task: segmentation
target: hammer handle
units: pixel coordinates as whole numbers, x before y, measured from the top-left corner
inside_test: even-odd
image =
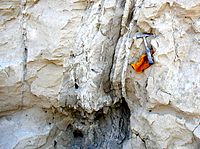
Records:
[[[150,65],[153,64],[154,64],[150,51],[151,50],[147,47],[145,47],[146,49],[146,54]]]

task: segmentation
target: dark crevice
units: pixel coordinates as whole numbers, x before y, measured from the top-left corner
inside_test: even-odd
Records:
[[[134,9],[132,9],[132,10],[129,14],[128,16],[127,23],[129,25],[133,18],[134,14]]]
[[[23,81],[25,81],[27,72],[27,58],[28,54],[28,50],[25,46],[24,51],[24,64],[23,68],[24,66],[23,71],[24,69]]]
[[[146,142],[147,138],[140,137],[142,136],[136,131],[134,131],[134,134],[138,137],[139,137],[142,142],[143,142],[145,149],[147,149],[147,147]]]
[[[80,130],[76,129],[78,130],[74,130],[73,134],[74,136],[74,138],[83,138],[83,134]]]
[[[55,141],[54,139],[54,147],[56,147],[57,143],[56,139]]]
[[[122,145],[125,140],[129,139],[130,127],[129,129],[130,123],[130,111],[127,104],[125,100],[123,98],[123,100],[110,107],[104,107],[107,109],[102,109],[96,112],[90,113],[90,114],[83,111],[72,110],[73,123],[69,124],[65,132],[68,137],[69,142],[67,143],[65,147],[70,149],[81,148],[85,149],[92,148],[96,149],[109,148],[121,149]],[[69,112],[69,108],[67,111]]]
[[[79,87],[79,86],[76,82],[75,84],[75,89],[78,89]]]

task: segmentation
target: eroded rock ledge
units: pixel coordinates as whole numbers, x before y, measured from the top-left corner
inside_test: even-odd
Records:
[[[61,112],[54,108],[50,109],[43,109],[36,107],[29,109],[23,110],[7,116],[4,116],[0,121],[0,128],[2,132],[1,144],[1,148],[5,149],[10,148],[20,149],[25,148],[56,148],[60,149],[65,148],[73,149],[82,148],[92,149],[97,148],[99,149],[104,148],[114,148],[118,149],[122,148],[124,141],[129,139],[130,131],[130,111],[125,101],[123,99],[122,103],[117,103],[111,107],[105,107],[97,112],[88,113],[81,109],[77,110],[70,108],[63,108]],[[9,139],[9,143],[7,142]]]

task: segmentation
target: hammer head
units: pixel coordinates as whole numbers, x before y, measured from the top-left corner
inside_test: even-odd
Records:
[[[136,36],[136,39],[140,38],[144,38],[145,36],[145,38],[151,36],[155,36],[153,34],[145,33],[141,34],[137,34]]]

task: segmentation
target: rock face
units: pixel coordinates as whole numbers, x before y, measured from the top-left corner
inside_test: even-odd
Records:
[[[90,149],[98,148],[135,149],[200,149],[200,143],[200,58],[200,2],[196,0],[85,0],[54,1],[50,0],[9,0],[11,1],[1,0],[0,5],[0,108],[0,149],[30,149],[34,148],[43,149],[75,149],[79,148]],[[155,34],[155,36],[147,38],[148,44],[153,48],[155,64],[150,67],[140,74],[135,73],[130,64],[137,61],[141,54],[145,52],[143,40],[135,38],[137,34],[143,32]]]

